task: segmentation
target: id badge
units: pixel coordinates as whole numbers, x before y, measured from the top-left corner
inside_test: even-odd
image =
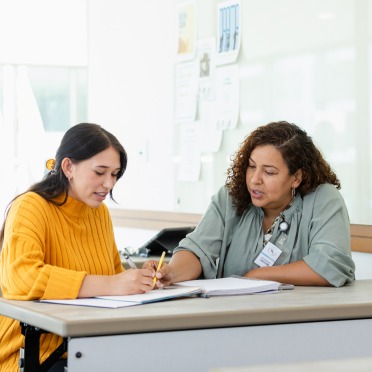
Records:
[[[280,249],[270,242],[268,242],[265,246],[261,253],[259,255],[255,260],[254,263],[261,267],[273,266],[273,265],[276,261],[282,252]]]

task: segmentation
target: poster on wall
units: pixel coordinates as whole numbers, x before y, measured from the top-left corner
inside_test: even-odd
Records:
[[[197,44],[197,60],[199,71],[199,100],[212,100],[211,96],[213,93],[211,90],[211,86],[214,82],[215,70],[215,38],[211,37],[213,38],[208,38],[199,40]]]
[[[217,30],[216,61],[218,65],[236,62],[239,52],[241,41],[241,7],[240,0],[228,0],[218,4],[217,9],[217,24],[218,30]]]
[[[197,73],[198,75],[198,67],[195,61],[184,63],[176,65],[175,92],[175,121],[178,123],[191,121],[195,120],[197,109],[198,80]]]
[[[217,128],[217,123],[216,92],[215,55],[216,45],[216,41],[215,37],[198,40],[197,46],[197,59],[199,67],[199,82],[198,105],[198,111],[200,122],[200,135],[202,140],[200,141],[201,151],[205,153],[216,152],[219,150],[222,139],[222,129]]]
[[[199,66],[199,78],[202,80],[206,80],[213,77],[215,64],[215,48],[216,42],[214,37],[207,38],[198,40],[197,45],[197,58]]]
[[[217,129],[223,130],[235,128],[237,125],[239,114],[240,91],[239,86],[239,64],[231,64],[233,65],[224,66],[216,69],[216,109]]]
[[[179,5],[177,15],[178,26],[177,29],[178,34],[177,41],[177,61],[181,62],[191,60],[195,57],[196,47],[196,1],[189,1]]]
[[[178,178],[179,181],[190,182],[194,182],[199,180],[201,168],[200,134],[200,123],[196,121],[193,122],[185,123],[181,126],[180,135],[180,168]]]

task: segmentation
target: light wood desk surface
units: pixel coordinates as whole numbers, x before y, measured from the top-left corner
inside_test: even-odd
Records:
[[[57,334],[64,337],[72,337],[134,333],[175,330],[272,324],[350,319],[372,318],[372,280],[361,280],[341,288],[296,287],[292,290],[288,290],[273,294],[238,296],[227,296],[208,298],[189,298],[116,309],[108,309],[41,303],[33,301],[20,301],[0,299],[0,313],[4,315]]]
[[[28,324],[68,338],[68,371],[75,372],[84,370],[99,371],[103,370],[141,372],[160,365],[162,372],[206,372],[214,368],[246,366],[267,363],[302,362],[343,358],[372,357],[372,280],[362,280],[341,288],[294,287],[295,289],[272,294],[214,297],[208,299],[200,298],[187,298],[116,309],[108,309],[41,303],[34,301],[15,301],[0,299],[0,313]]]

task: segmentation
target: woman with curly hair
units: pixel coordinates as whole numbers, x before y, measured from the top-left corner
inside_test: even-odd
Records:
[[[339,190],[341,186],[338,178],[306,132],[295,125],[284,121],[267,124],[256,129],[246,138],[234,156],[227,173],[227,180],[224,186],[214,195],[208,208],[197,228],[179,243],[169,264],[165,264],[157,275],[163,285],[180,281],[201,278],[209,279],[236,275],[259,279],[272,280],[306,286],[342,286],[353,281],[355,266],[351,256],[350,243],[350,224],[347,209]],[[144,267],[155,267],[156,263],[149,260]]]

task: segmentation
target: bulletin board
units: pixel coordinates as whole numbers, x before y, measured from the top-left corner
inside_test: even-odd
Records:
[[[370,147],[372,136],[370,112],[372,108],[371,92],[372,80],[370,73],[372,51],[372,11],[370,2],[341,0],[256,0],[226,1],[204,0],[196,2],[180,1],[176,12],[179,21],[186,3],[192,25],[193,48],[186,58],[180,58],[176,51],[174,70],[174,135],[173,156],[174,178],[174,210],[201,214],[208,205],[212,196],[225,182],[227,169],[238,146],[250,132],[259,126],[273,121],[284,120],[295,123],[307,131],[341,180],[341,192],[345,199],[352,223],[372,224],[372,157]],[[176,33],[180,31],[180,25],[176,22]]]

